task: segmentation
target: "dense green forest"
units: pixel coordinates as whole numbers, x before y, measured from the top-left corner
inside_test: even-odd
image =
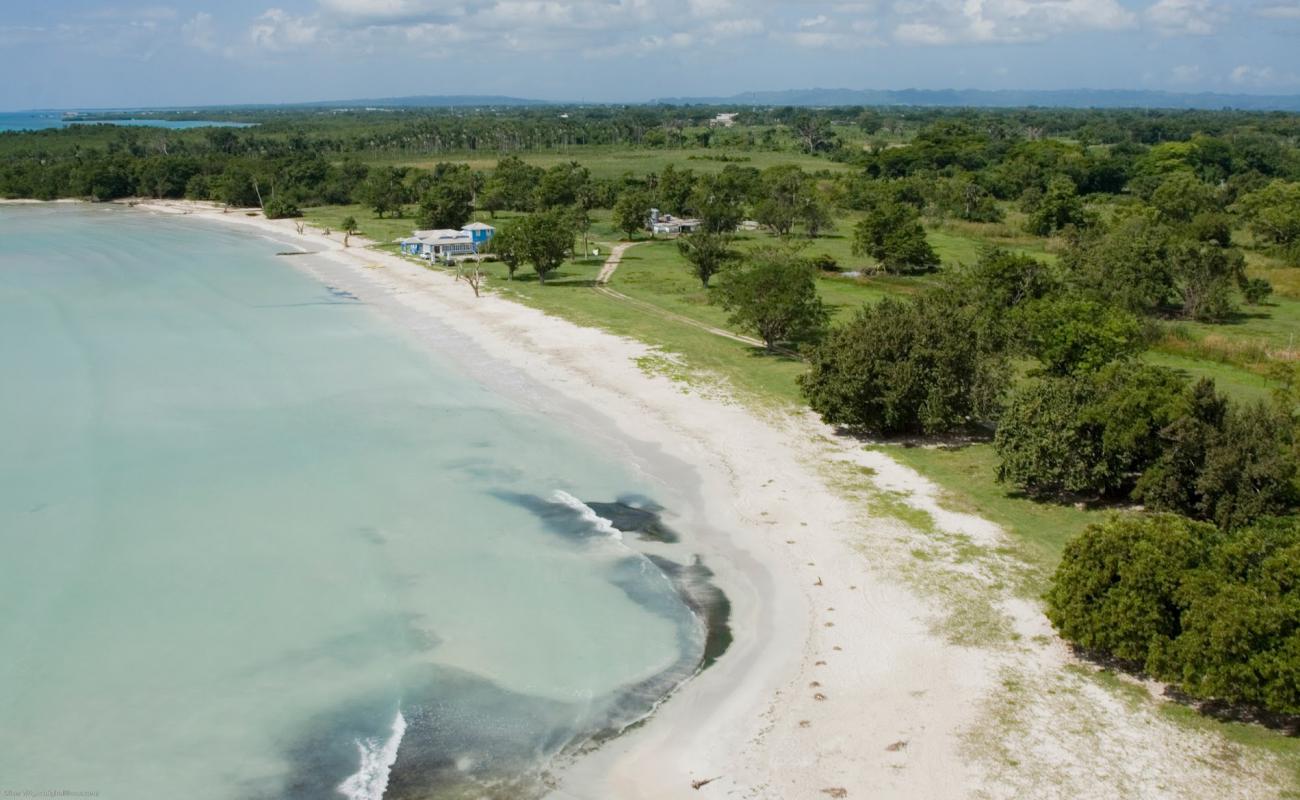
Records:
[[[1267,310],[1296,298],[1300,265],[1300,116],[1280,113],[869,108],[741,110],[730,124],[711,124],[725,107],[541,108],[469,111],[228,111],[254,127],[177,130],[93,126],[0,135],[0,196],[107,199],[138,196],[211,200],[289,218],[325,206],[351,232],[354,206],[371,215],[359,227],[459,227],[474,216],[502,216],[494,253],[513,279],[527,265],[540,283],[554,283],[596,218],[628,238],[640,237],[649,208],[700,219],[701,229],[660,253],[692,280],[700,305],[763,342],[770,359],[798,360],[801,397],[829,423],[874,436],[973,437],[987,442],[1005,491],[1041,504],[1109,509],[1121,515],[1090,527],[1066,548],[1048,596],[1049,615],[1064,637],[1203,696],[1300,714],[1300,548],[1296,543],[1299,373],[1288,320]],[[1194,343],[1201,353],[1267,381],[1268,390],[1251,397],[1145,357],[1158,343],[1167,357],[1187,330],[1209,331]],[[1257,360],[1210,341],[1257,317],[1284,320]],[[980,247],[956,262],[939,251],[936,232],[968,234]],[[746,219],[766,232],[757,240],[736,233]]]

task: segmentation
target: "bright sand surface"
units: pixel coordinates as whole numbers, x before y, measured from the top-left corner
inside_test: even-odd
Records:
[[[657,443],[666,455],[695,466],[707,504],[709,536],[693,543],[732,602],[735,643],[720,660],[665,702],[651,720],[557,771],[554,794],[557,798],[1080,797],[1275,797],[1284,775],[1273,759],[1236,746],[1214,732],[1175,726],[1147,702],[1135,701],[1087,677],[1053,635],[1037,602],[1013,591],[1018,563],[1005,553],[1006,534],[979,517],[944,510],[938,488],[912,470],[833,432],[808,415],[755,411],[729,398],[725,388],[695,389],[640,369],[637,359],[655,352],[644,344],[558,319],[489,292],[481,299],[447,273],[368,248],[358,236],[346,250],[339,235],[297,234],[294,225],[197,203],[145,201],[137,209],[239,224],[328,257],[359,297],[402,320],[434,318],[471,340],[480,351],[611,420],[630,438]],[[316,270],[302,259],[285,259],[301,269]]]

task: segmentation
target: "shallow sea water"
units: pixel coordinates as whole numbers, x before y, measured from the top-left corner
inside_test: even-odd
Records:
[[[611,518],[639,521],[662,542],[691,531],[666,531],[658,503],[682,502],[642,468],[548,412],[545,393],[508,393],[413,339],[351,291],[316,280],[273,254],[286,247],[252,234],[98,205],[0,207],[0,727],[0,789],[95,791],[103,798],[251,798],[524,796],[552,757],[593,733],[608,732],[638,718],[704,659],[708,606],[721,602],[704,569],[645,557],[633,532],[617,530]]]

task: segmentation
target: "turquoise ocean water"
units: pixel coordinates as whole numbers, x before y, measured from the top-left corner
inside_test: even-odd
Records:
[[[0,132],[9,131],[35,130],[66,127],[71,124],[60,111],[30,111],[26,112],[0,112]],[[168,120],[151,118],[114,120],[110,123],[100,123],[129,126],[144,126],[174,129],[184,129],[198,127],[244,127],[244,123],[191,120]]]
[[[653,477],[555,417],[544,392],[502,392],[401,330],[357,294],[307,276],[274,253],[283,246],[247,233],[108,207],[0,207],[0,688],[0,789],[94,791],[102,798],[268,798],[476,796],[524,796],[547,759],[586,736],[631,722],[701,662],[705,637],[698,571],[642,555],[635,527],[663,533],[657,505],[685,502]]]

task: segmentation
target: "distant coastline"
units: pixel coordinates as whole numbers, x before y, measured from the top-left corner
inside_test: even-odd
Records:
[[[1281,112],[1300,112],[1300,95],[1277,95],[1219,92],[1183,92],[1137,89],[1061,89],[1057,90],[1009,89],[857,89],[840,87],[752,91],[723,95],[684,95],[622,100],[586,101],[571,98],[543,99],[493,95],[420,95],[263,103],[241,103],[170,107],[71,109],[44,109],[0,111],[0,130],[5,130],[4,119],[14,116],[56,120],[67,114],[75,114],[74,121],[146,125],[173,122],[172,128],[239,124],[202,119],[204,115],[220,118],[243,111],[393,111],[493,109],[536,109],[578,107],[718,106],[723,107],[866,107],[1124,109]],[[37,127],[62,127],[53,123]]]
[[[250,127],[256,123],[216,120],[184,119],[138,116],[132,113],[111,113],[105,114],[52,110],[48,111],[14,112],[0,112],[0,132],[23,132],[65,128],[77,125],[115,125],[129,127],[156,127],[168,129],[186,129],[204,127]]]

